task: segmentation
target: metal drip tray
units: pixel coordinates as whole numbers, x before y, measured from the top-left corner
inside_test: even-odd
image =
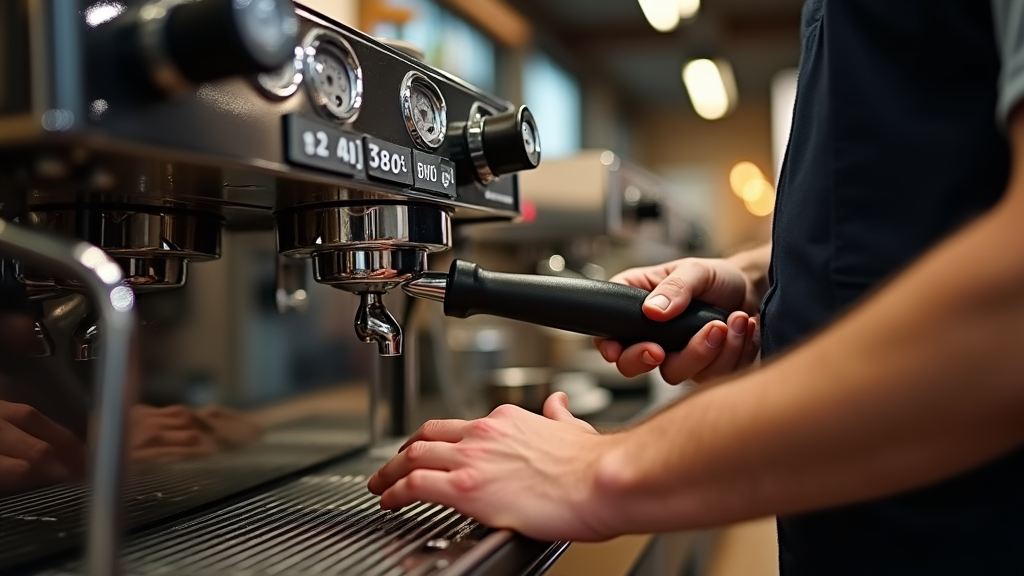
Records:
[[[494,548],[480,543],[502,545],[511,535],[489,530],[447,508],[421,503],[396,513],[381,511],[378,498],[366,491],[366,476],[337,475],[330,470],[300,478],[290,483],[211,512],[207,512],[141,534],[128,542],[124,557],[125,575],[251,576],[348,575],[373,576],[421,576],[462,573],[464,567],[470,567],[473,548]],[[41,574],[48,576],[82,575],[80,562]]]
[[[216,457],[164,465],[141,466],[131,471],[125,483],[123,503],[126,528],[139,529],[171,516],[186,513],[353,452],[365,443],[365,435],[325,430],[313,422],[287,426],[269,432],[264,442],[236,452],[221,454]],[[7,574],[15,567],[54,558],[57,554],[72,552],[83,543],[87,498],[85,485],[55,486],[12,497],[0,498],[0,574]]]

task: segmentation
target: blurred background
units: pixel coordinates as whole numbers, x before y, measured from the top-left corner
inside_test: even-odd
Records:
[[[703,224],[710,250],[719,254],[768,239],[775,190],[748,181],[761,177],[774,184],[787,137],[800,47],[800,0],[315,0],[310,4],[338,14],[374,35],[407,40],[423,49],[428,62],[508,99],[530,105],[542,127],[546,161],[588,149],[606,149],[647,167],[664,177],[689,217]],[[730,184],[730,171],[744,160],[759,170],[743,172]]]

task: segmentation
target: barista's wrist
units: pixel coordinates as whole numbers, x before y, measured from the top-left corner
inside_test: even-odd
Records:
[[[768,271],[771,257],[771,244],[769,243],[757,248],[740,252],[724,259],[739,269],[747,281],[749,295],[748,299],[758,305],[769,289]],[[747,310],[756,314],[758,310]]]
[[[641,469],[637,454],[636,443],[641,440],[637,428],[605,436],[607,442],[594,467],[594,473],[591,483],[591,503],[587,507],[591,524],[604,540],[631,533],[644,531],[643,526],[638,525],[637,511],[645,508],[644,497],[649,493],[649,479]]]

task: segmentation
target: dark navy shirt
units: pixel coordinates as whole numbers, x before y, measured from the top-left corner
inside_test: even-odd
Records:
[[[999,26],[1020,29],[1022,22],[1005,22],[1009,15],[1020,20],[1022,0],[810,0],[804,7],[803,48],[792,132],[781,177],[774,225],[770,288],[763,304],[763,352],[766,358],[805,340],[968,221],[992,207],[1004,193],[1009,173],[1009,147],[1002,120],[1021,95],[1006,88],[1021,83],[1008,67],[1007,47],[1020,37],[1015,32],[1008,37]],[[778,519],[782,576],[884,575],[905,576],[1024,574],[1024,450],[1018,450],[980,468],[933,486],[870,502]]]

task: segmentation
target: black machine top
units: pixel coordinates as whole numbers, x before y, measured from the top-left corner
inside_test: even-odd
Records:
[[[458,219],[515,218],[519,209],[515,171],[535,167],[540,158],[538,131],[529,113],[364,34],[288,0],[257,2],[155,0],[102,4],[103,12],[79,11],[77,3],[52,3],[45,12],[32,12],[24,1],[5,3],[0,8],[0,33],[4,76],[0,96],[0,144],[10,168],[35,164],[41,149],[64,161],[68,149],[88,150],[90,170],[107,165],[113,178],[50,172],[26,174],[32,187],[46,191],[74,188],[99,201],[145,201],[149,196],[220,204],[231,223],[234,208],[274,211],[315,198],[346,202],[367,198],[425,202],[448,207]],[[46,58],[29,59],[27,29],[45,30]],[[177,176],[155,183],[152,174],[170,172]],[[509,133],[521,140],[519,148],[509,142]],[[58,202],[60,193],[44,201]]]

